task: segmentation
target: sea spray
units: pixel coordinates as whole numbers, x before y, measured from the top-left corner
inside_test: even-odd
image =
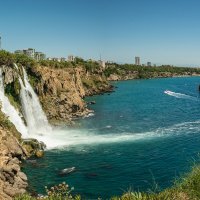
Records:
[[[27,125],[28,129],[28,133],[34,137],[34,135],[41,135],[46,134],[51,132],[51,127],[48,122],[47,118],[44,112],[43,111],[38,98],[29,82],[29,80],[26,72],[24,68],[22,66],[23,72],[24,83],[21,78],[22,77],[19,77],[19,81],[21,86],[20,96],[22,107],[23,114],[25,118]]]
[[[19,112],[14,108],[9,101],[9,99],[5,96],[4,89],[4,82],[2,72],[2,68],[0,68],[0,99],[2,106],[1,104],[1,109],[2,111],[15,126],[17,130],[21,133],[24,138],[28,136],[27,129],[21,117],[20,116]]]

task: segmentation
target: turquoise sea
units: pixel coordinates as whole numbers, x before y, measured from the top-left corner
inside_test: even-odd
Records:
[[[200,99],[198,89],[200,82],[200,77],[189,77],[187,78],[176,78],[141,80],[136,80],[113,82],[112,84],[117,87],[113,93],[86,98],[87,102],[96,101],[96,105],[89,105],[90,108],[94,110],[94,115],[77,121],[77,127],[73,128],[68,128],[62,127],[66,134],[75,129],[77,135],[69,145],[55,149],[48,150],[43,158],[36,161],[29,161],[25,163],[24,170],[28,176],[31,191],[35,191],[39,193],[44,193],[44,185],[49,187],[64,181],[74,188],[73,193],[81,194],[86,199],[96,199],[100,197],[104,199],[108,198],[114,195],[120,195],[131,188],[132,190],[149,191],[149,190],[158,191],[172,185],[174,180],[190,170],[194,163],[198,163],[200,159],[198,155],[200,151]],[[75,166],[77,171],[65,176],[59,176],[59,170]],[[84,137],[80,136],[84,133]]]

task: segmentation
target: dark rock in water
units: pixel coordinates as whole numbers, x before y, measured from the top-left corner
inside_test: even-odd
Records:
[[[104,164],[106,165],[101,165],[100,168],[105,169],[113,169],[112,165],[108,164]]]
[[[98,174],[94,173],[88,173],[84,176],[89,179],[98,177]]]
[[[66,168],[60,171],[59,174],[60,175],[67,175],[75,171],[77,169],[74,167],[70,167],[72,168]]]

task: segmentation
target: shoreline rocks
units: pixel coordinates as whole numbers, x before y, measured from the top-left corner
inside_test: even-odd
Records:
[[[23,149],[20,145],[17,140],[12,134],[9,130],[7,130],[4,128],[0,127],[0,199],[9,200],[10,200],[15,196],[19,194],[25,193],[28,185],[26,176],[23,172],[22,173],[20,168],[21,160],[26,156]]]
[[[35,156],[39,158],[43,157],[44,155],[44,151],[46,147],[46,145],[44,143],[33,138],[30,138],[26,139],[22,139],[21,145],[24,150],[25,150],[27,157],[30,157]]]

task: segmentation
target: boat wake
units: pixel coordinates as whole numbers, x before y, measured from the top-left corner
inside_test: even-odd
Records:
[[[176,98],[185,99],[196,101],[198,101],[198,98],[193,96],[188,95],[180,93],[177,93],[169,90],[165,90],[164,93],[170,96],[172,96]]]

